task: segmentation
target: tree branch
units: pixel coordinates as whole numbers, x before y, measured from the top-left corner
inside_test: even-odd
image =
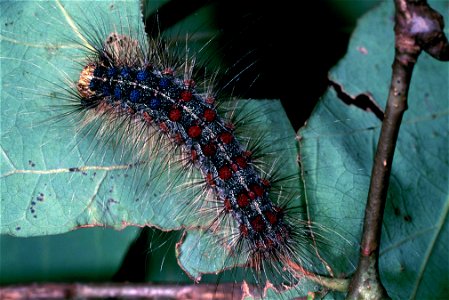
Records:
[[[239,283],[231,284],[233,283],[215,285],[211,284],[191,285],[161,285],[122,283],[90,284],[86,283],[45,283],[43,284],[21,285],[16,285],[0,288],[1,299],[6,300],[33,299],[84,299],[99,298],[103,299],[113,297],[123,299],[196,299],[200,300],[213,299],[241,299],[247,292],[242,290]]]
[[[384,299],[389,297],[381,282],[378,267],[379,249],[382,223],[395,147],[403,115],[407,108],[408,92],[414,66],[420,54],[424,50],[438,60],[449,60],[449,47],[447,39],[443,31],[444,24],[442,16],[430,7],[425,0],[394,0],[396,9],[395,14],[395,53],[391,83],[385,113],[373,166],[367,204],[365,210],[365,215],[359,263],[350,285],[347,299]]]

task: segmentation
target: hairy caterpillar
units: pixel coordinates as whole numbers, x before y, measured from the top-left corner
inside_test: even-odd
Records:
[[[231,252],[241,253],[223,261],[218,269],[238,264],[249,263],[249,268],[256,268],[256,282],[262,286],[265,278],[271,280],[278,278],[278,283],[299,281],[288,268],[287,260],[302,264],[313,250],[314,245],[310,243],[311,226],[304,221],[289,220],[289,218],[302,219],[294,210],[288,211],[287,207],[277,206],[268,200],[270,192],[272,199],[295,207],[300,199],[296,196],[286,196],[292,189],[288,183],[281,184],[278,192],[273,194],[275,180],[270,181],[265,176],[271,179],[273,163],[268,162],[264,174],[254,167],[256,160],[254,150],[252,162],[246,147],[246,141],[234,134],[235,130],[220,117],[221,113],[213,103],[212,98],[218,98],[213,89],[209,90],[211,82],[205,84],[207,94],[193,88],[191,58],[178,60],[179,67],[173,67],[175,60],[164,58],[165,49],[157,49],[164,45],[156,41],[151,49],[136,29],[128,28],[128,12],[118,12],[126,16],[122,24],[101,29],[88,35],[93,29],[89,26],[77,31],[77,37],[85,37],[77,44],[87,47],[87,51],[76,52],[77,64],[84,63],[68,77],[72,80],[79,77],[77,90],[70,89],[78,102],[79,110],[72,111],[71,117],[78,118],[73,112],[80,113],[82,130],[87,131],[87,135],[78,143],[87,143],[87,148],[107,151],[106,146],[98,148],[98,138],[106,140],[119,138],[123,148],[110,150],[112,154],[121,164],[102,167],[78,166],[79,162],[68,162],[60,159],[71,173],[105,171],[130,168],[122,162],[146,162],[154,152],[159,165],[147,165],[151,171],[144,172],[149,178],[143,178],[131,167],[131,179],[123,179],[128,185],[130,181],[151,185],[142,192],[133,192],[132,195],[140,195],[138,201],[134,199],[126,200],[122,197],[111,197],[99,200],[107,216],[103,219],[112,218],[111,223],[117,223],[117,198],[122,202],[135,201],[139,203],[136,210],[143,214],[141,208],[149,209],[141,198],[151,193],[153,187],[164,180],[168,181],[168,186],[162,188],[161,201],[169,190],[179,198],[186,193],[179,190],[178,183],[186,180],[173,181],[173,178],[182,177],[176,167],[195,163],[203,174],[198,176],[189,168],[181,168],[185,174],[200,182],[204,188],[190,190],[190,200],[162,205],[156,213],[164,215],[166,224],[173,215],[169,212],[171,204],[182,214],[173,218],[173,227],[200,227],[204,230],[213,232],[211,236],[203,234],[186,242],[193,242],[192,250],[199,245],[198,239],[206,240],[206,249],[218,245],[232,246],[233,251],[222,250],[225,257]],[[145,214],[141,220],[123,218],[125,224],[141,223],[149,217]],[[78,226],[95,224],[95,220],[78,220]],[[67,94],[59,95],[53,90],[53,97],[67,99]],[[78,174],[70,174],[69,182],[75,181]],[[43,70],[50,73],[55,72],[57,66]],[[80,207],[88,207],[93,201],[85,201]],[[183,117],[190,120],[177,127]],[[71,200],[87,199],[84,194]],[[150,117],[157,130],[148,125]],[[101,153],[99,166],[105,164]],[[35,144],[47,145],[48,141],[40,141]],[[225,221],[219,216],[227,211]],[[148,136],[152,136],[156,139],[149,143]],[[92,162],[89,151],[86,161]],[[126,149],[128,142],[132,143],[131,149]],[[181,154],[176,162],[176,150]],[[166,179],[161,179],[162,174],[168,174]],[[185,150],[186,145],[190,146],[190,151]],[[91,20],[91,24],[102,23]],[[86,62],[86,53],[90,55]],[[202,136],[203,131],[209,134]]]

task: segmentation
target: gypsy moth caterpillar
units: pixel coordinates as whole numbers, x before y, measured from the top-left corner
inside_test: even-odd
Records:
[[[47,170],[42,173],[31,169],[25,174],[63,174],[72,189],[59,185],[52,186],[53,196],[45,203],[50,207],[60,205],[62,210],[68,205],[68,227],[102,224],[125,226],[129,224],[149,224],[167,229],[186,227],[199,227],[208,234],[193,232],[182,245],[189,252],[203,248],[203,254],[220,245],[220,255],[210,258],[219,262],[209,270],[201,270],[194,266],[187,270],[191,273],[217,272],[237,264],[247,264],[256,270],[255,281],[263,287],[265,279],[272,280],[278,277],[277,285],[288,281],[296,285],[298,280],[285,262],[289,259],[300,264],[307,264],[314,245],[306,242],[311,236],[311,225],[301,217],[282,206],[286,201],[294,207],[298,206],[300,190],[298,182],[283,183],[276,192],[273,182],[263,182],[267,178],[271,179],[273,163],[268,161],[263,167],[248,159],[246,139],[228,124],[226,118],[218,119],[220,112],[209,97],[216,97],[208,87],[203,93],[191,87],[191,59],[180,58],[178,67],[172,67],[173,60],[165,61],[165,52],[151,52],[163,45],[158,42],[151,49],[141,35],[142,26],[132,27],[131,20],[139,14],[120,9],[107,24],[93,15],[87,24],[69,22],[73,14],[81,9],[57,2],[49,8],[58,11],[68,33],[77,40],[64,55],[65,62],[74,61],[73,70],[60,61],[45,60],[42,53],[28,61],[22,58],[23,63],[32,69],[40,62],[47,65],[40,67],[39,77],[49,75],[48,79],[40,77],[29,90],[48,94],[57,100],[78,100],[77,109],[68,115],[75,118],[79,112],[83,134],[81,139],[68,139],[71,153],[79,151],[79,157],[65,157],[65,145],[56,150],[56,162],[50,162],[44,154],[41,160],[34,156],[30,159],[37,167],[45,165]],[[257,121],[265,123],[266,130],[278,129],[278,134],[271,134],[270,140],[285,141],[289,135],[293,147],[280,144],[269,150],[282,157],[278,151],[285,147],[289,152],[294,149],[293,135],[286,134],[283,127],[268,116]],[[50,140],[58,140],[61,128],[54,128],[33,142],[45,153],[54,153],[55,145]],[[55,92],[54,75],[60,67],[69,84],[68,94]],[[33,106],[17,108],[22,119],[29,117],[24,111],[38,111],[39,102],[25,98]],[[202,171],[202,177],[193,177],[194,169],[182,168],[182,162],[190,161]],[[202,181],[203,189],[183,191],[178,188],[192,185],[192,178]],[[96,145],[101,140],[117,139],[116,150]],[[131,163],[148,161],[149,156],[152,161],[142,173]],[[9,88],[16,89],[16,74],[9,74]],[[115,183],[118,177],[110,172],[123,169],[121,183]],[[144,197],[156,191],[156,200],[149,204]],[[295,165],[295,161],[285,164],[282,170],[287,177],[292,173],[284,170]],[[46,45],[44,53],[64,49],[65,45],[53,48]],[[229,216],[235,211],[234,217],[221,222],[221,215],[227,210]],[[39,224],[39,215],[31,211],[32,225]],[[290,196],[285,195],[289,189],[295,189],[298,195]],[[42,226],[34,234],[43,234],[49,229]],[[56,232],[65,230],[57,223],[52,225]],[[147,126],[150,120],[157,125],[155,131]],[[247,104],[255,110],[260,110],[260,104]],[[190,153],[183,148],[177,144],[190,145]],[[43,187],[53,180],[41,179]],[[101,149],[100,154],[92,155],[92,149]],[[214,233],[225,226],[224,235]],[[198,216],[206,218],[206,223],[198,222]],[[60,201],[67,195],[71,195],[68,202]],[[176,196],[167,200],[168,191]],[[8,176],[18,174],[16,167]],[[88,24],[100,24],[105,27],[93,27]],[[229,256],[230,252],[240,252],[237,256]],[[178,127],[183,117],[189,119]],[[172,158],[178,150],[182,156]],[[282,203],[275,205],[269,199]],[[202,143],[194,140],[198,138],[203,138]],[[233,199],[226,202],[227,194]],[[233,180],[233,184],[225,184],[229,180]],[[186,258],[189,263],[193,254]],[[189,200],[180,200],[181,195]],[[64,134],[72,135],[76,130]],[[183,176],[189,176],[187,183]]]

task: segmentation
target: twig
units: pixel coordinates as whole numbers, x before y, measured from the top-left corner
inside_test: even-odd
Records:
[[[394,0],[396,9],[395,16],[395,53],[391,84],[386,109],[372,171],[368,200],[366,206],[360,257],[357,269],[352,279],[348,294],[347,299],[381,299],[389,297],[380,280],[378,265],[379,249],[382,223],[392,164],[396,143],[403,115],[407,108],[407,100],[410,83],[414,66],[422,50],[426,51],[436,59],[449,60],[449,47],[448,42],[443,32],[444,23],[441,15],[428,6],[427,1],[423,0]]]
[[[17,285],[0,288],[0,299],[5,300],[34,299],[86,299],[99,298],[104,299],[113,297],[123,299],[196,299],[200,300],[221,299],[238,299],[242,298],[244,293],[239,284],[231,284],[210,285],[206,284],[196,285],[165,285],[161,286],[148,284],[118,283],[97,284],[79,283],[44,283],[46,284]]]
[[[295,271],[298,278],[304,277],[314,282],[327,289],[334,291],[343,292],[347,292],[349,284],[349,279],[342,278],[338,278],[323,276],[316,274],[305,269],[301,266],[292,261],[288,261],[287,264],[291,269]]]

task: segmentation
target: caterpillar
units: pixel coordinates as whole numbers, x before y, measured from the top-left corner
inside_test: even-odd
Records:
[[[110,26],[92,16],[85,24],[76,22],[70,23],[69,4],[56,1],[53,7],[61,12],[76,37],[75,72],[64,74],[68,85],[57,91],[58,84],[48,84],[48,90],[40,89],[57,100],[69,101],[53,105],[58,108],[62,105],[67,112],[57,117],[62,123],[69,118],[74,119],[82,140],[72,145],[73,149],[81,143],[87,144],[87,152],[113,151],[111,155],[122,163],[106,168],[82,166],[68,168],[71,183],[76,173],[110,171],[115,168],[130,171],[133,175],[123,179],[128,184],[135,182],[142,184],[144,191],[134,191],[128,201],[123,197],[112,197],[101,201],[106,220],[115,214],[117,198],[122,202],[138,202],[136,212],[143,215],[142,220],[132,215],[120,221],[124,225],[139,223],[160,226],[156,218],[150,221],[140,208],[151,209],[144,202],[156,187],[163,191],[152,205],[157,203],[155,214],[161,214],[166,226],[172,221],[174,226],[200,229],[187,236],[178,247],[181,262],[187,265],[192,252],[202,249],[206,253],[218,247],[224,258],[214,272],[241,265],[248,269],[258,286],[283,285],[296,291],[310,286],[298,287],[303,279],[293,267],[297,265],[306,266],[324,265],[324,270],[329,268],[315,249],[319,237],[314,226],[301,211],[297,177],[288,175],[276,178],[277,168],[282,168],[283,161],[280,153],[272,153],[278,161],[273,162],[260,154],[270,148],[260,143],[263,138],[250,138],[242,133],[250,127],[259,126],[248,121],[256,111],[247,108],[252,104],[226,104],[214,84],[214,74],[211,78],[195,76],[195,55],[174,59],[172,46],[159,39],[148,39],[143,36],[143,25],[131,26],[131,16],[122,10],[111,19],[120,20]],[[76,220],[78,226],[96,224],[94,219]],[[120,149],[107,150],[109,140],[114,140]],[[162,202],[169,193],[174,194],[177,202]],[[195,280],[199,280],[202,269],[194,275],[194,271],[185,267]],[[91,200],[79,201],[82,208],[91,205]],[[54,72],[59,66],[43,70],[46,74]],[[104,165],[103,154],[99,154],[99,165]],[[141,174],[136,169],[141,162],[144,170]],[[174,208],[178,212],[176,217],[169,210]],[[38,111],[36,102],[30,109]],[[87,162],[95,154],[88,153]],[[244,127],[238,127],[242,123],[251,123]],[[121,5],[114,3],[114,10]],[[46,84],[43,78],[39,84]]]

